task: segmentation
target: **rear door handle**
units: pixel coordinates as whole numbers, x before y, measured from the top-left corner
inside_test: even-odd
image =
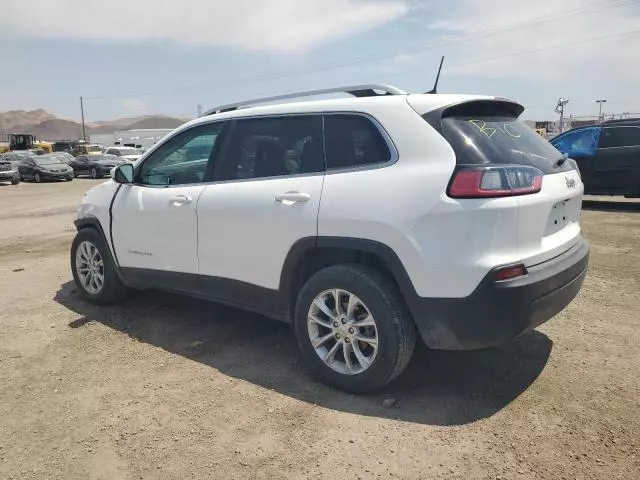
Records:
[[[192,198],[190,196],[186,195],[177,195],[169,199],[169,203],[174,206],[180,206],[189,204],[192,202]]]
[[[311,194],[294,191],[284,193],[275,195],[275,200],[279,202],[287,203],[306,202],[311,199]]]

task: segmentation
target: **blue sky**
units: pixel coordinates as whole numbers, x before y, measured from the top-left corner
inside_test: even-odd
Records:
[[[30,0],[4,0],[0,20],[0,56],[4,66],[0,81],[0,110],[43,108],[59,116],[76,120],[79,116],[78,96],[84,95],[87,121],[156,113],[195,117],[197,104],[207,107],[242,99],[345,84],[382,82],[417,92],[430,89],[440,55],[447,56],[440,85],[440,92],[493,94],[513,98],[527,106],[526,118],[556,119],[553,109],[560,94],[571,99],[567,111],[576,115],[597,114],[596,98],[607,98],[606,112],[640,112],[640,0],[495,0],[491,2],[471,0],[430,1],[426,0],[180,0]]]

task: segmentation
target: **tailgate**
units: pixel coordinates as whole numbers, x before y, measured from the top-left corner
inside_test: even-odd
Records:
[[[520,207],[518,225],[518,250],[526,266],[530,266],[543,262],[563,253],[577,243],[580,237],[580,217],[582,201],[583,185],[576,169],[544,176],[541,190],[538,194],[518,197]]]

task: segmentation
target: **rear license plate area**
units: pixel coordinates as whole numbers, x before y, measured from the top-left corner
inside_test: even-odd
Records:
[[[573,199],[566,199],[556,203],[552,206],[545,231],[545,236],[551,235],[563,229],[569,224],[579,220],[579,211],[576,213],[576,206],[580,203]]]

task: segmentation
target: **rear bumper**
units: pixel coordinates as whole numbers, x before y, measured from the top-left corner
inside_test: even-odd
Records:
[[[565,308],[579,292],[587,271],[589,252],[588,244],[582,238],[579,243],[566,252],[548,261],[528,268],[528,275],[499,283],[493,280],[493,272],[489,273],[470,296],[463,298],[414,298],[408,302],[421,335],[430,348],[455,350],[485,348],[507,342],[525,331],[532,329],[547,321]]]

